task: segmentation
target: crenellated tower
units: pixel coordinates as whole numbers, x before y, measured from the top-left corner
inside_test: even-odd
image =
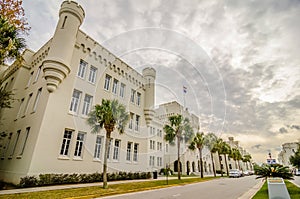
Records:
[[[51,43],[49,53],[47,57],[43,63],[43,68],[44,76],[46,80],[47,84],[47,88],[49,92],[55,91],[58,86],[69,73],[70,71],[70,67],[73,51],[75,44],[76,40],[76,36],[80,26],[82,23],[85,16],[85,13],[83,9],[77,2],[71,1],[64,1],[61,6],[59,13],[59,20],[53,37]]]
[[[155,96],[155,86],[156,72],[154,68],[148,67],[144,69],[143,69],[142,73],[145,79],[146,79],[145,90],[145,104],[144,113],[146,122],[148,125],[153,118],[154,114]]]

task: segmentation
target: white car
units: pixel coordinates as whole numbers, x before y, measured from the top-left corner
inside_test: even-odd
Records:
[[[298,176],[300,176],[300,169],[296,169],[295,171],[295,175]]]
[[[229,171],[229,177],[233,177],[236,178],[241,177],[241,172],[237,169],[233,169]]]

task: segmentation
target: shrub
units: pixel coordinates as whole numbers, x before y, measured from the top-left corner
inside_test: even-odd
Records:
[[[34,176],[26,176],[22,178],[21,178],[19,186],[22,187],[34,187],[38,185],[38,179]]]
[[[75,173],[71,174],[41,174],[37,177],[33,176],[27,176],[23,178],[21,178],[19,186],[22,187],[45,186],[50,185],[69,184],[80,183],[86,183],[99,182],[103,181],[103,174],[101,173],[83,174],[78,174]],[[117,173],[108,173],[108,180],[111,181],[122,180],[143,179],[147,179],[151,178],[151,173],[149,172],[143,172],[141,173],[137,172],[133,173],[129,172],[130,173],[123,172],[119,172]]]

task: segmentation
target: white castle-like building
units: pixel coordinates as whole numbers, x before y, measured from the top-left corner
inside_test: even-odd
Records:
[[[285,143],[282,145],[282,149],[279,153],[278,156],[278,160],[279,164],[281,164],[285,166],[290,166],[288,167],[293,168],[289,160],[291,156],[293,156],[298,149],[299,145],[300,147],[300,142],[294,142],[290,143]]]
[[[113,132],[109,147],[108,162],[108,172],[123,171],[156,171],[170,164],[172,170],[177,170],[177,154],[176,146],[170,146],[164,139],[163,127],[167,122],[169,116],[176,114],[182,114],[189,119],[194,130],[199,129],[199,118],[195,115],[190,113],[177,102],[172,102],[161,105],[155,110],[155,84],[156,72],[152,67],[144,68],[141,74],[125,63],[79,29],[85,17],[85,13],[82,7],[73,1],[64,1],[61,6],[57,26],[53,37],[36,52],[25,50],[23,54],[23,61],[14,63],[0,74],[0,85],[2,89],[13,91],[15,100],[11,109],[2,109],[0,113],[0,133],[7,134],[5,138],[0,140],[0,180],[17,184],[21,177],[46,173],[87,173],[102,172],[102,164],[104,149],[105,130],[101,130],[98,134],[91,134],[91,128],[86,122],[87,116],[93,105],[101,103],[101,99],[116,99],[121,103],[125,105],[130,115],[130,120],[124,134]],[[186,143],[180,149],[183,172],[200,172],[198,153],[187,150]],[[204,170],[206,174],[212,174],[212,161],[208,151],[204,149]]]

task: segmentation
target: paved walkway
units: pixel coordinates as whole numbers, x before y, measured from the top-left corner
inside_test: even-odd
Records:
[[[26,188],[15,189],[7,190],[2,190],[0,191],[0,195],[9,194],[23,193],[32,192],[44,191],[57,190],[65,189],[78,188],[86,187],[99,186],[103,186],[102,182],[97,182],[99,183],[90,183],[78,184],[62,185],[46,186],[42,187]],[[247,192],[240,197],[238,198],[241,199],[247,199],[252,198],[255,194],[261,187],[264,183],[262,181],[258,181],[260,182],[253,187]],[[109,185],[116,184],[128,183],[137,182],[149,181],[158,180],[166,180],[166,176],[159,176],[158,179],[146,179],[132,180],[118,181],[108,182]],[[177,177],[168,177],[169,180],[173,179],[177,179]],[[182,177],[185,178],[194,178],[192,177]]]

